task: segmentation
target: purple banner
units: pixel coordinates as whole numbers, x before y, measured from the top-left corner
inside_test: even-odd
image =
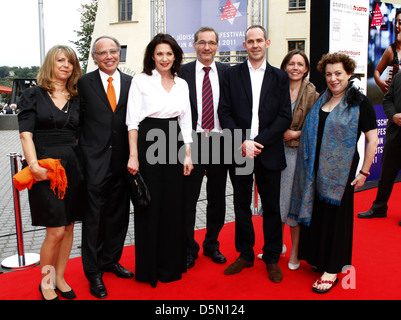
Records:
[[[248,0],[166,0],[166,32],[175,38],[185,53],[193,53],[193,35],[201,26],[208,26],[213,28],[219,33],[219,51],[244,51],[243,45],[247,23],[247,16]]]
[[[386,128],[388,120],[386,116],[383,111],[383,105],[374,105],[376,113],[377,122],[378,130],[379,143],[376,152],[370,171],[371,174],[367,180],[375,180],[379,179],[380,175],[382,159],[383,149],[384,148]]]
[[[380,82],[385,81],[390,82],[394,75],[392,63],[393,57],[389,58],[384,58],[384,52],[390,47],[392,43],[401,41],[396,39],[395,24],[395,17],[397,11],[401,6],[396,4],[382,2],[373,0],[369,0],[370,12],[369,33],[368,56],[368,68],[367,95],[372,102],[375,108],[377,120],[379,141],[374,160],[370,170],[371,174],[367,180],[375,180],[379,179],[382,162],[382,157],[385,140],[385,136],[388,119],[384,113],[382,104],[384,93],[379,86]],[[379,67],[379,61],[385,62]],[[381,76],[374,78],[375,73]]]

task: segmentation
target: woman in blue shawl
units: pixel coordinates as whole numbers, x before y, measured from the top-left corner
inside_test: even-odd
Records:
[[[376,116],[373,106],[369,99],[358,90],[350,79],[355,69],[355,61],[345,54],[337,53],[327,53],[318,64],[318,69],[326,79],[327,88],[309,112],[303,128],[298,153],[289,218],[298,222],[301,226],[298,258],[306,261],[324,274],[313,285],[313,291],[320,293],[328,292],[338,281],[337,274],[341,272],[345,266],[351,266],[353,223],[353,192],[364,184],[374,157],[378,142]],[[356,173],[359,160],[357,144],[362,131],[367,142],[361,169]]]

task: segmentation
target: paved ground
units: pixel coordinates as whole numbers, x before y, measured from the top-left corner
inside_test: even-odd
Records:
[[[0,173],[0,262],[7,258],[18,254],[15,221],[15,213],[12,187],[10,158],[8,155],[13,152],[22,154],[22,150],[17,130],[0,130],[0,164],[1,168]],[[39,227],[33,227],[31,223],[29,203],[26,190],[20,191],[20,203],[23,228],[22,226],[24,250],[25,253],[35,253],[39,254],[41,245],[45,236],[45,228]],[[205,192],[206,178],[203,184],[202,190],[198,204],[196,225],[196,229],[205,228],[206,221],[205,216],[206,209]],[[81,223],[77,223],[75,227],[75,233],[73,246],[70,258],[80,256],[81,252],[80,248],[81,238]],[[232,197],[232,187],[228,181],[227,192],[227,204],[226,223],[234,220]],[[131,214],[129,228],[126,240],[126,245],[134,245],[134,234],[133,217]],[[0,265],[0,272],[6,272],[10,269],[3,269]]]

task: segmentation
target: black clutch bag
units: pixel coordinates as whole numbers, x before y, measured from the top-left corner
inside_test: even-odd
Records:
[[[131,201],[134,207],[134,213],[141,213],[149,204],[151,200],[151,197],[147,186],[139,172],[134,175],[128,173],[127,178],[129,186],[129,193]]]

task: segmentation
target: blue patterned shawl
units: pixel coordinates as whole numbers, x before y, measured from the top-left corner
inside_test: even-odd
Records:
[[[314,169],[319,118],[319,111],[324,103],[330,100],[331,92],[327,89],[316,102],[309,113],[303,127],[298,152],[290,210],[288,218],[306,225],[310,225],[315,194],[321,199],[329,203],[339,206],[345,189],[355,151],[357,140],[359,117],[359,101],[349,98],[358,96],[355,91],[360,92],[354,87],[350,86],[340,103],[330,113],[327,117],[323,134],[319,158],[319,164],[317,174]]]

